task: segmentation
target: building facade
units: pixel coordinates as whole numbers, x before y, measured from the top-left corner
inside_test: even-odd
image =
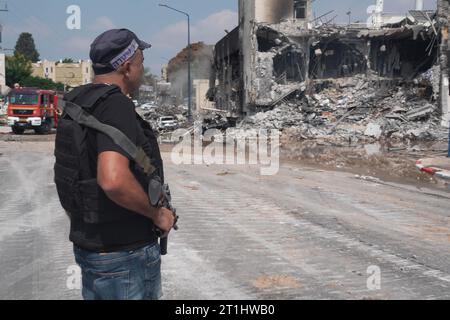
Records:
[[[215,108],[215,104],[207,99],[207,95],[209,88],[209,79],[194,79],[193,84],[194,93],[195,101],[195,111],[199,113],[201,113],[206,110],[212,110]]]
[[[33,63],[33,76],[54,80],[54,82],[59,82],[64,84],[68,87],[75,87],[86,84],[91,83],[94,77],[94,73],[92,67],[92,62],[89,60],[82,60],[75,63],[62,63],[62,61],[57,62],[44,60],[37,63]]]

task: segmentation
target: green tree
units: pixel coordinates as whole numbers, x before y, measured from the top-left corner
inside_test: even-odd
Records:
[[[21,33],[17,41],[15,48],[14,54],[21,54],[25,56],[26,58],[32,62],[37,62],[39,59],[39,54],[37,50],[36,49],[34,40],[32,34],[28,33]]]
[[[6,59],[5,72],[6,70],[6,83],[9,87],[13,87],[16,82],[22,85],[22,81],[31,76],[32,72],[32,65],[30,61],[20,54],[16,54],[13,56],[7,56]]]
[[[29,76],[22,81],[21,85],[25,87],[31,87],[48,90],[52,90],[63,91],[64,89],[64,84],[62,83],[56,83],[52,80],[38,77]]]
[[[74,60],[71,58],[66,58],[62,60],[62,63],[74,63]]]

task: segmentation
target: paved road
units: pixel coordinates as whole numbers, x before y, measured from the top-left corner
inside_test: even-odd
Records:
[[[174,166],[166,153],[166,170],[171,184],[175,204],[181,217],[179,231],[170,235],[169,256],[163,257],[164,299],[450,299],[450,192],[422,189],[412,186],[360,179],[349,173],[317,170],[300,165],[284,164],[277,176],[263,177],[256,166]],[[80,299],[80,294],[71,272],[74,265],[70,244],[67,239],[68,223],[60,208],[52,181],[51,142],[29,143],[0,142],[0,271],[0,299]]]

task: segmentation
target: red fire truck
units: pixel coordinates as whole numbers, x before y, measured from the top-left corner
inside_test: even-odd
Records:
[[[8,117],[8,124],[12,129],[14,134],[23,134],[26,129],[33,129],[38,134],[45,134],[50,132],[52,128],[56,128],[58,123],[58,114],[60,113],[58,107],[58,100],[63,97],[55,91],[49,90],[42,90],[35,88],[19,88],[11,91],[9,95],[9,101],[7,113]]]

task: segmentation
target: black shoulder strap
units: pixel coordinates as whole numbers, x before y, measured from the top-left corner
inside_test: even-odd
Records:
[[[116,85],[94,84],[90,84],[80,87],[76,88],[70,92],[65,95],[63,100],[68,101],[79,104],[82,108],[86,109],[90,109],[99,104],[103,100],[117,92],[121,92],[120,88]],[[79,98],[81,95],[82,97],[81,102]]]
[[[89,128],[96,130],[105,134],[109,137],[129,155],[143,170],[148,175],[152,174],[157,170],[151,163],[150,159],[142,148],[135,145],[126,135],[116,128],[102,123],[89,113],[83,110],[83,108],[73,102],[67,101],[63,101],[62,104],[63,109],[70,118],[80,124]]]

